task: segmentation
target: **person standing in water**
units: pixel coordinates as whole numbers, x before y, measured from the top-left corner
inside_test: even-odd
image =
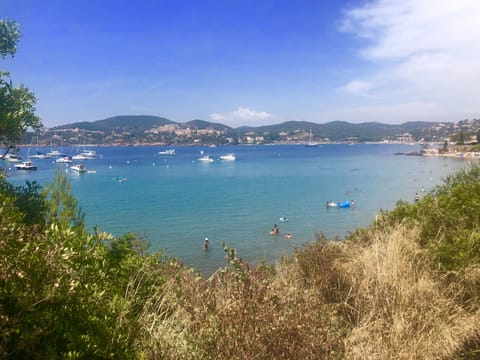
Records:
[[[279,228],[277,224],[274,224],[274,226],[270,233],[272,235],[278,235],[279,233]]]
[[[204,250],[208,250],[209,246],[209,241],[207,237],[206,237],[203,244],[203,248]]]

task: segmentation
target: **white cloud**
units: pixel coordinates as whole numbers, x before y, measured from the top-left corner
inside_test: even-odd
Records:
[[[369,90],[373,88],[373,84],[370,83],[365,81],[358,80],[354,80],[340,88],[343,90],[349,93],[357,94],[362,95],[366,95]]]
[[[273,115],[264,111],[260,112],[246,108],[240,107],[235,110],[224,114],[218,113],[212,113],[210,116],[211,120],[217,122],[221,122],[225,124],[233,127],[244,126],[257,126],[264,125],[270,122],[274,119]]]
[[[440,1],[436,0],[374,0],[360,7],[347,10],[340,30],[352,33],[367,40],[368,45],[361,49],[359,56],[371,62],[374,68],[369,74],[362,73],[362,81],[354,79],[342,88],[352,95],[374,95],[378,102],[368,106],[382,108],[391,107],[392,112],[402,107],[404,115],[413,118],[416,114],[407,112],[420,110],[415,106],[404,106],[404,104],[428,104],[444,113],[442,120],[457,120],[467,116],[480,117],[480,86],[480,46],[480,32],[477,24],[480,17],[480,1],[473,0]]]

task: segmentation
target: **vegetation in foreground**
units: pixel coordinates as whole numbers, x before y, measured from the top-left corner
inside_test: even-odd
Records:
[[[144,241],[133,234],[117,238],[98,230],[91,234],[86,232],[81,211],[72,195],[65,174],[59,172],[53,184],[42,190],[34,183],[14,188],[4,178],[0,182],[0,357],[12,359],[109,359],[392,359],[472,359],[480,357],[480,166],[473,166],[447,178],[444,183],[415,204],[399,203],[394,210],[380,213],[370,227],[356,231],[343,241],[329,241],[320,234],[316,241],[301,248],[274,267],[263,264],[253,267],[242,261],[232,249],[225,247],[227,265],[208,279],[175,260],[158,253],[149,253]]]

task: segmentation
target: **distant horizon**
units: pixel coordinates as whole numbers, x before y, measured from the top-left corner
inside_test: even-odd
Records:
[[[0,6],[1,19],[9,18],[19,24],[22,35],[14,58],[0,59],[0,70],[10,72],[14,85],[23,84],[38,97],[37,113],[47,128],[92,119],[104,119],[116,114],[160,114],[181,123],[196,119],[225,124],[233,128],[266,126],[287,121],[304,121],[320,124],[336,121],[355,123],[375,122],[393,124],[418,121],[433,122],[449,122],[480,117],[480,47],[480,34],[477,23],[480,16],[480,2],[473,0],[438,2],[434,0],[342,0],[330,2],[303,0],[292,2],[286,0],[226,2],[219,0],[200,2],[193,0],[176,1],[118,0],[114,3],[93,1],[71,2],[24,0],[1,0]]]

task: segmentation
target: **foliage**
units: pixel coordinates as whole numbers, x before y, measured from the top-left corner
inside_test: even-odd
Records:
[[[8,19],[0,20],[0,57],[4,58],[8,55],[14,56],[16,52],[16,46],[21,36],[18,25],[15,22]]]
[[[0,192],[6,196],[10,197],[14,201],[14,205],[22,215],[22,223],[29,225],[34,225],[43,226],[45,218],[45,205],[43,196],[39,193],[40,185],[34,181],[33,182],[27,181],[26,182],[25,186],[21,186],[13,187],[10,183],[5,180],[4,175],[0,173]]]
[[[59,169],[57,169],[52,183],[46,186],[43,191],[43,195],[46,199],[46,219],[48,223],[55,223],[66,228],[70,226],[80,231],[84,230],[84,214],[78,206],[78,202],[71,192],[71,185],[65,173]]]
[[[425,196],[422,200],[415,204],[404,202],[399,202],[394,210],[382,213],[378,218],[374,226],[378,226],[386,228],[393,227],[401,223],[419,226],[421,230],[420,239],[422,245],[429,249],[429,254],[434,257],[438,266],[444,270],[457,270],[463,267],[479,262],[480,256],[480,166],[473,164],[467,168],[446,178],[443,185],[437,187],[432,193]]]
[[[29,127],[38,129],[41,125],[40,119],[35,114],[35,109],[36,99],[33,93],[22,85],[15,87],[11,81],[9,73],[0,70],[0,141],[6,150],[4,155],[14,148],[16,144]],[[3,59],[8,55],[14,56],[16,50],[16,45],[20,37],[20,32],[16,23],[7,19],[8,20],[0,20],[0,55]]]
[[[12,149],[29,127],[36,128],[41,126],[40,120],[35,114],[36,97],[27,88],[22,85],[17,87],[13,86],[12,82],[9,78],[9,74],[4,72],[0,72],[0,141],[6,149]]]
[[[83,225],[83,216],[69,190],[69,185],[64,176],[58,173],[54,184],[46,187],[45,195],[40,194],[35,186],[26,187],[24,202],[34,205],[42,200],[46,226],[31,225],[25,222],[26,215],[22,203],[17,201],[16,190],[2,185],[0,195],[0,358],[101,358],[130,359],[138,356],[135,346],[139,326],[136,320],[151,297],[159,298],[164,280],[159,254],[146,254],[141,240],[130,234],[118,240],[104,233],[87,234]],[[114,250],[109,243],[120,243],[123,251],[112,257]],[[141,247],[142,253],[136,252]]]

